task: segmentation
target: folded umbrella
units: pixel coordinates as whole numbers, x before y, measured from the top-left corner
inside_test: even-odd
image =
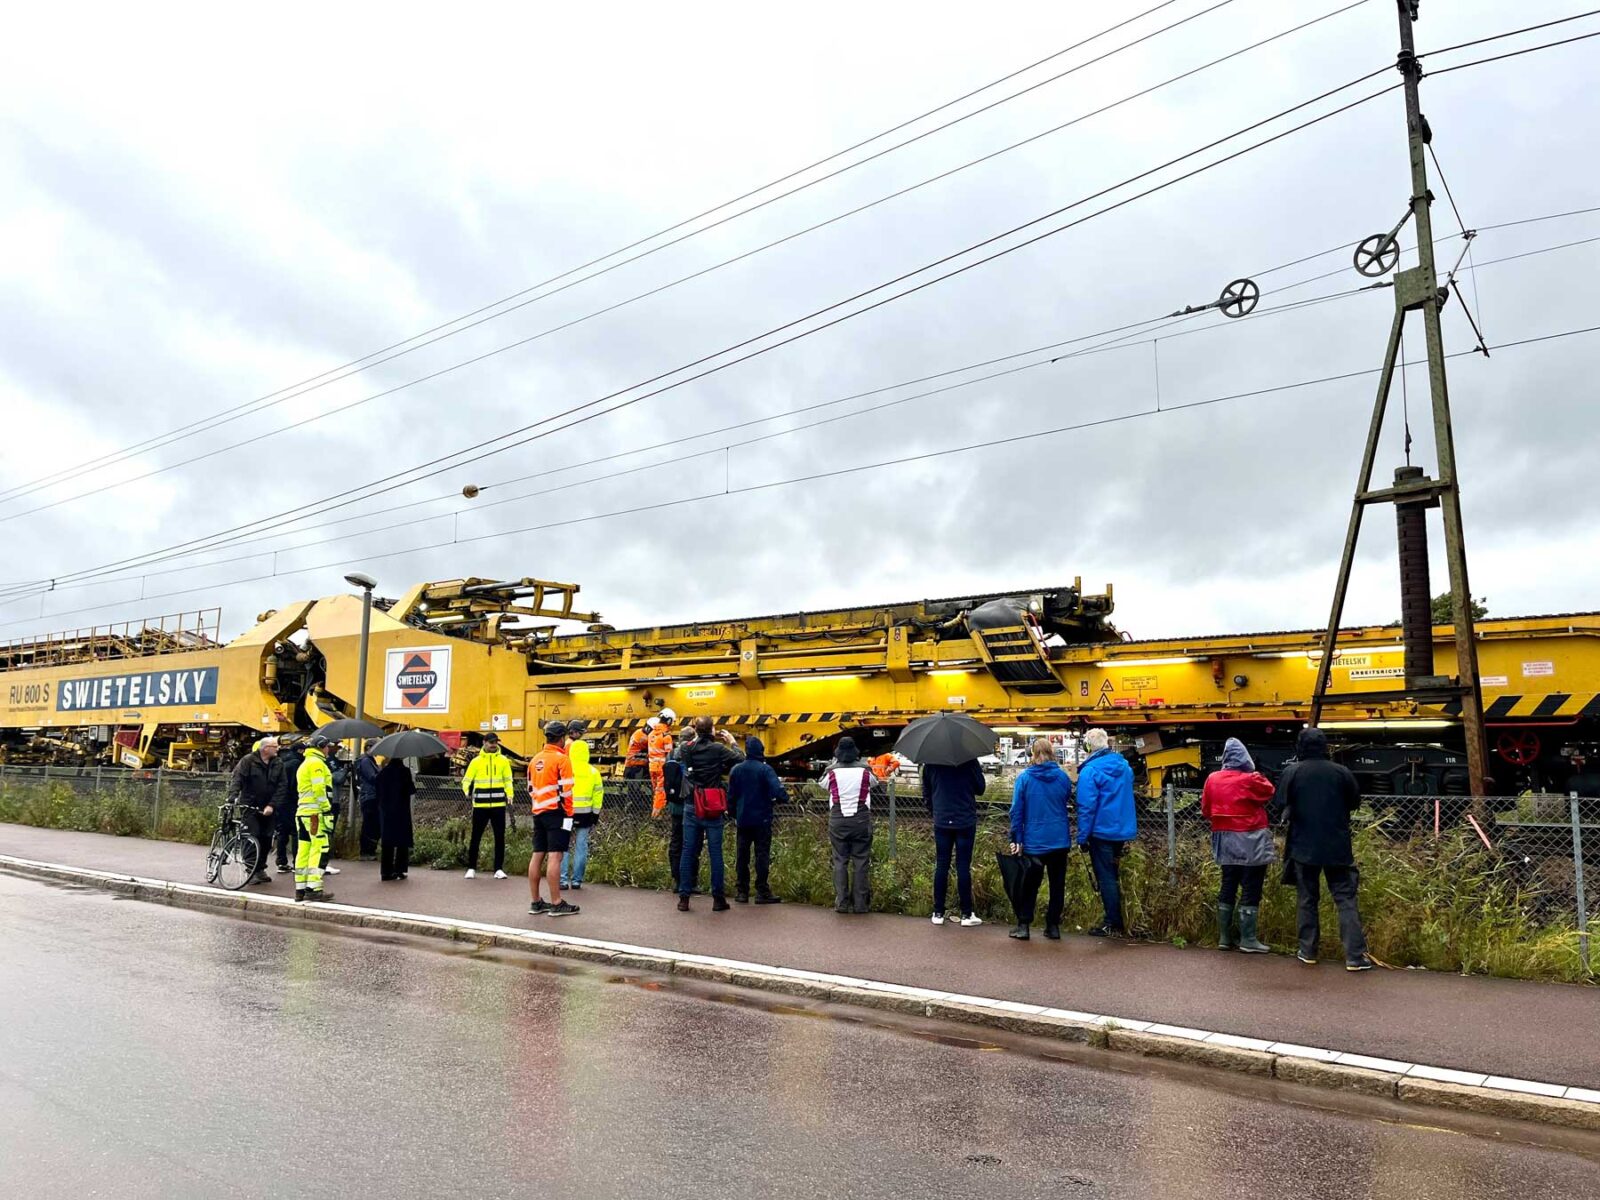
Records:
[[[1026,902],[1036,897],[1044,869],[1042,860],[1026,853],[997,853],[997,861],[1005,891],[1020,922],[1020,913]]]
[[[367,720],[355,718],[345,718],[331,721],[316,731],[336,741],[380,737],[384,733],[381,727]]]
[[[438,737],[424,731],[410,730],[390,734],[380,739],[372,749],[373,754],[391,759],[418,758],[428,758],[450,754],[448,747]]]
[[[906,726],[896,744],[895,751],[921,765],[957,765],[994,753],[998,738],[991,729],[965,714],[942,712],[912,722]]]

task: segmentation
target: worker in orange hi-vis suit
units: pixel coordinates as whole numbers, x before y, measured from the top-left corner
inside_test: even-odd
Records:
[[[624,765],[623,779],[639,779],[646,778],[648,774],[648,730],[642,727],[633,731],[628,744]]]
[[[647,747],[649,771],[653,787],[652,810],[653,815],[658,815],[665,810],[667,799],[664,780],[665,765],[673,750],[672,728],[676,718],[672,710],[663,709],[653,723],[646,722],[650,729]]]
[[[887,752],[872,758],[869,762],[870,769],[875,778],[882,780],[889,778],[899,767],[899,757],[894,752]]]

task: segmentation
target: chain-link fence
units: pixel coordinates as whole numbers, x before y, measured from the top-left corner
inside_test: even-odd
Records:
[[[1547,795],[1489,799],[1480,811],[1467,796],[1367,796],[1354,819],[1365,909],[1381,909],[1404,931],[1447,924],[1464,963],[1513,964],[1520,949],[1553,962],[1569,951],[1584,975],[1590,971],[1591,899],[1600,849],[1600,799]],[[228,791],[229,776],[164,770],[0,765],[0,821],[205,843]],[[1178,941],[1180,927],[1194,931],[1216,877],[1199,792],[1168,788],[1160,798],[1139,800],[1135,901],[1152,930]],[[653,815],[653,789],[649,779],[607,779],[603,815],[592,839],[598,878],[653,887],[664,885],[668,821]],[[919,861],[932,858],[932,817],[915,778],[896,775],[874,793],[873,808],[884,878],[903,882],[891,911],[913,911],[928,906]],[[802,898],[821,896],[829,871],[826,794],[816,782],[789,783],[776,811],[774,863],[787,854],[785,870],[810,882]],[[457,868],[465,863],[471,811],[458,778],[421,777],[413,803],[417,863]],[[996,777],[979,802],[981,849],[990,853],[1006,842],[1011,781]],[[509,826],[513,845],[526,854],[529,804],[525,779],[517,779]],[[338,848],[353,855],[359,818],[348,795]],[[1419,942],[1406,955],[1428,961]]]

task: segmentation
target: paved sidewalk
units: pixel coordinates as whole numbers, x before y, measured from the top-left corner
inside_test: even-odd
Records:
[[[381,883],[375,863],[344,862],[329,888],[349,903],[418,914],[476,920],[1005,999],[1507,1076],[1600,1089],[1600,988],[1393,971],[1350,975],[1338,961],[1308,969],[1287,956],[1250,956],[1068,935],[1062,942],[1013,943],[1002,926],[936,928],[924,919],[874,914],[857,918],[802,905],[738,906],[726,914],[711,914],[709,898],[695,897],[695,912],[681,915],[669,894],[589,885],[574,895],[583,913],[563,920],[528,916],[526,879],[465,881],[459,873],[417,869],[401,883]],[[0,853],[67,865],[190,883],[203,883],[203,847],[0,824]],[[253,890],[292,896],[290,876]]]

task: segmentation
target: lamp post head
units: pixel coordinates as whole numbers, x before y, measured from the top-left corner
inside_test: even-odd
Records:
[[[358,572],[349,574],[344,577],[346,582],[365,591],[369,592],[376,587],[376,581],[367,575]]]

